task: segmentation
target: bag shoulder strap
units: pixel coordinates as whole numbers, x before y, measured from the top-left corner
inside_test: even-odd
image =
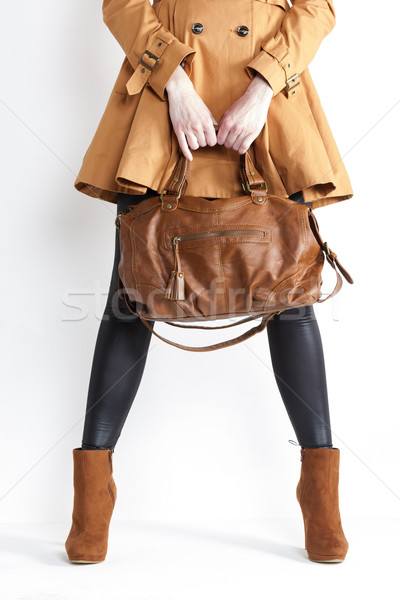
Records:
[[[201,329],[214,330],[218,329],[222,329],[231,327],[257,319],[267,314],[270,314],[270,312],[262,312],[264,313],[255,314],[251,316],[242,319],[236,322],[225,325],[217,326],[192,325],[184,325],[173,322],[165,321],[165,323],[169,325],[186,329],[194,329],[192,328]]]
[[[320,303],[324,302],[338,293],[342,286],[343,282],[340,273],[344,276],[348,283],[353,284],[354,282],[352,278],[348,272],[339,261],[335,252],[331,250],[326,242],[324,243],[319,232],[319,225],[311,208],[308,208],[308,215],[311,229],[318,243],[322,249],[330,266],[336,271],[337,281],[334,289],[327,297],[322,300],[318,300],[315,302]]]
[[[271,313],[267,316],[264,316],[260,324],[248,330],[239,336],[231,339],[207,346],[199,346],[195,347],[183,345],[172,341],[160,335],[156,332],[154,330],[141,315],[138,315],[143,324],[155,335],[162,340],[167,343],[181,349],[200,352],[201,351],[210,351],[225,348],[239,343],[248,339],[254,335],[264,330],[268,321],[277,313]]]
[[[281,310],[266,314],[264,313],[254,316],[254,315],[235,323],[220,327],[202,327],[205,329],[216,329],[233,326],[258,318],[262,315],[262,320],[260,324],[252,328],[235,338],[211,345],[207,346],[192,347],[173,342],[162,336],[156,332],[154,330],[141,315],[136,312],[131,308],[129,298],[124,288],[123,283],[120,277],[118,279],[118,293],[119,297],[123,298],[130,312],[140,318],[141,322],[155,335],[160,339],[169,344],[181,349],[195,351],[208,351],[215,350],[231,346],[241,342],[264,330],[268,321],[276,314],[280,314]],[[186,328],[191,328],[188,326],[176,325]],[[201,326],[193,326],[197,328],[201,328]],[[166,324],[174,324],[168,322]]]

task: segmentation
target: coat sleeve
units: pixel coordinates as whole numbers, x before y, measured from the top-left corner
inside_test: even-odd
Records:
[[[178,40],[158,19],[149,0],[103,0],[103,20],[122,48],[134,70],[133,74],[127,83],[127,90],[130,95],[139,93],[147,83],[162,100],[166,100],[165,86],[174,70],[186,56],[189,67],[194,57],[195,50]]]
[[[261,51],[245,66],[250,76],[254,75],[253,70],[260,73],[268,82],[273,90],[274,96],[285,88],[290,94],[290,89],[299,83],[298,75],[309,65],[320,45],[322,40],[334,27],[336,18],[332,0],[292,0],[292,5],[284,16],[280,28],[274,37],[261,45]]]

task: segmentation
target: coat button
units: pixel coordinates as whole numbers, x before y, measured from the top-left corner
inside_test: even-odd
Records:
[[[249,31],[248,27],[246,26],[239,26],[237,29],[237,31],[238,35],[243,37],[247,35]]]
[[[193,32],[193,33],[198,34],[202,33],[203,29],[203,25],[200,23],[194,23],[191,28]]]

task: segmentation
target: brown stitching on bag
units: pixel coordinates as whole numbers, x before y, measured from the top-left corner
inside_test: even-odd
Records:
[[[234,222],[236,223],[216,223],[212,226],[218,230],[220,228],[225,228],[229,226],[229,228],[236,228],[244,226],[254,227],[259,229],[260,231],[264,229],[264,226],[259,223],[248,223],[238,222],[240,223]],[[197,226],[183,226],[175,228],[169,228],[177,231],[182,230],[187,231],[201,231],[206,225]],[[218,214],[217,217],[218,219]]]
[[[306,232],[304,227],[304,223],[302,218],[303,214],[301,210],[299,210],[299,205],[297,205],[297,218],[299,226],[299,230],[301,234],[300,239],[301,244],[300,249],[300,257],[303,258],[305,247],[305,240]],[[304,260],[302,260],[303,266],[304,264]]]
[[[188,316],[187,312],[182,304],[186,302],[187,301],[179,301],[171,299],[168,299],[168,303],[174,303],[180,310],[180,311],[184,313],[184,318],[187,318],[192,315],[190,313]],[[141,288],[145,287],[150,288],[157,291],[161,293],[163,293],[163,291],[159,288],[151,284],[141,283],[137,284],[138,291],[140,287]],[[183,317],[173,317],[174,321],[176,319],[178,320]],[[158,319],[154,319],[154,317],[150,317],[151,320],[156,320]],[[159,319],[158,320],[163,322],[163,318]],[[141,295],[141,298],[143,298],[143,295]]]
[[[313,301],[314,302],[318,301],[317,300],[317,298],[310,293],[303,285],[299,285],[300,288],[304,290],[304,291]]]
[[[185,164],[182,160],[181,164],[178,169],[178,173],[177,176],[178,180],[176,183],[176,189],[178,189],[178,185],[180,178],[181,180],[182,173],[184,173]],[[184,185],[184,184],[185,183],[181,184]]]
[[[135,258],[136,256],[136,245],[134,239],[132,223],[131,223],[129,227],[130,238],[133,257]],[[135,281],[135,285],[138,286],[139,284],[134,271],[134,264],[136,264],[136,260],[131,260],[131,269],[133,280]]]
[[[220,274],[221,282],[223,286],[225,303],[226,310],[228,310],[228,301],[226,285],[226,280],[224,272],[222,257],[222,249],[220,244],[216,245],[217,259],[219,262],[219,270]]]
[[[301,255],[302,255],[305,249],[306,245],[306,232],[304,220],[304,213],[302,210],[298,210],[298,217],[300,229],[302,234],[301,237]]]
[[[302,237],[302,242],[301,253],[300,255],[302,259],[301,261],[304,269],[300,272],[302,273],[309,268],[309,265],[306,263],[304,254],[306,249],[307,243],[307,237],[308,231],[307,233],[306,216],[306,211],[302,210],[300,205],[297,207],[300,209],[299,214],[301,222],[301,226],[303,234]],[[313,295],[304,288],[303,289],[315,300]]]
[[[268,306],[266,306],[270,299],[271,295],[275,295],[276,297],[276,293],[279,288],[284,285],[290,280],[295,278],[299,272],[299,268],[295,273],[289,276],[284,279],[271,290],[266,299],[263,306],[263,311],[265,311],[267,307]]]

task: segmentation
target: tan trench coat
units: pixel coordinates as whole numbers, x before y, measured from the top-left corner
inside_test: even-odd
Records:
[[[118,192],[144,194],[148,187],[161,192],[180,155],[179,145],[169,117],[166,84],[173,71],[186,56],[185,69],[195,88],[218,122],[232,103],[242,95],[257,72],[264,76],[274,91],[264,127],[251,146],[249,152],[271,193],[288,196],[301,189],[305,200],[315,208],[351,198],[353,193],[350,181],[322,107],[308,68],[323,38],[332,30],[336,18],[332,0],[293,0],[292,6],[285,0],[155,0],[152,6],[148,0],[103,0],[103,19],[123,49],[125,56],[102,117],[85,155],[74,185],[77,190],[91,196],[116,203]],[[224,198],[243,194],[239,173],[239,152],[217,144],[192,150],[187,195]]]

